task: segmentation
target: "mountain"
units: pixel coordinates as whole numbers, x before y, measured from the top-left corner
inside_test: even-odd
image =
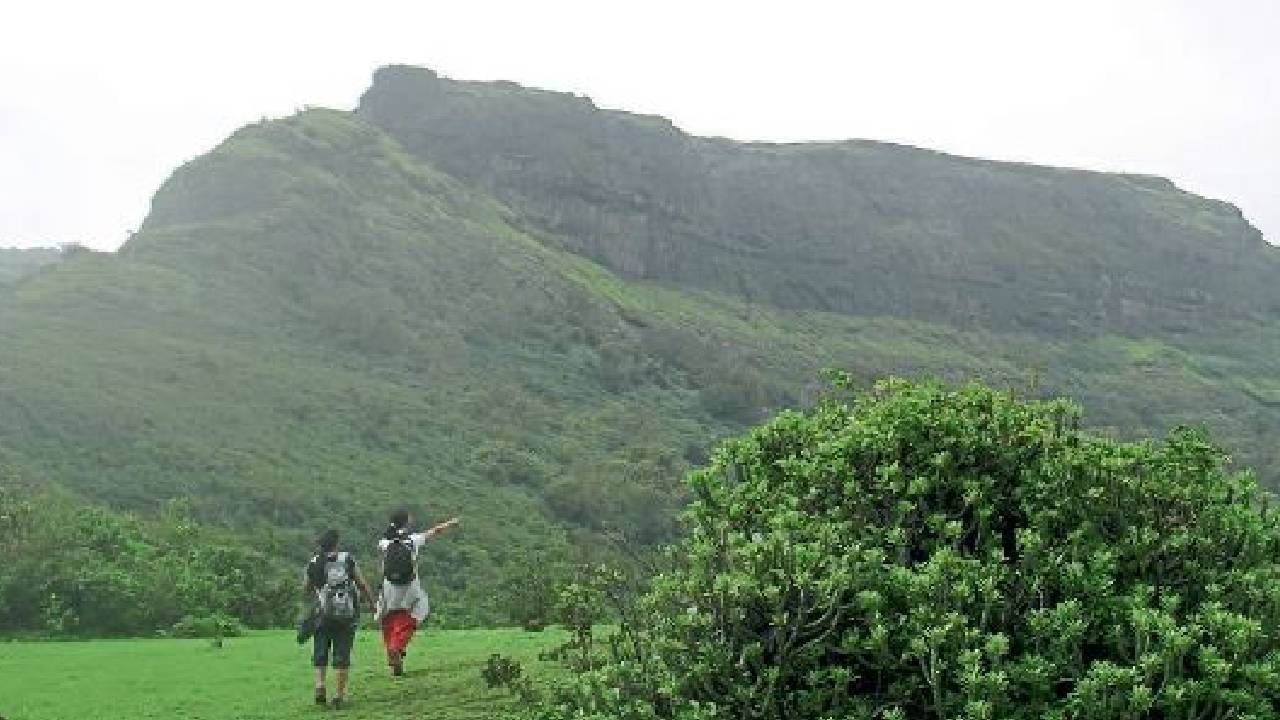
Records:
[[[1126,436],[1203,422],[1274,487],[1280,465],[1271,440],[1280,424],[1278,293],[1268,281],[1279,258],[1232,207],[1180,191],[1164,180],[988,162],[873,142],[772,146],[687,136],[664,120],[599,109],[583,98],[500,83],[461,83],[412,67],[382,68],[355,112],[316,109],[242,128],[211,152],[178,168],[157,192],[144,225],[118,253],[79,253],[0,291],[0,463],[18,475],[45,478],[90,501],[147,514],[180,497],[196,518],[301,557],[314,530],[332,523],[367,543],[391,507],[407,503],[427,519],[460,512],[465,530],[434,548],[426,573],[457,620],[492,620],[501,578],[539,558],[624,541],[644,549],[672,538],[683,472],[704,460],[713,442],[782,407],[809,403],[823,390],[822,369],[842,367],[865,379],[888,373],[968,378],[1077,397],[1091,423]]]
[[[525,89],[511,84],[458,83],[414,67],[380,69],[356,111],[427,162],[495,195],[535,227],[623,276],[729,293],[772,307],[920,319],[988,329],[1057,332],[1170,332],[1202,330],[1228,320],[1280,312],[1280,289],[1273,281],[1280,258],[1232,206],[1180,191],[1165,179],[991,162],[900,146],[861,141],[783,145],[745,144],[688,136],[666,120],[598,109],[587,98]]]

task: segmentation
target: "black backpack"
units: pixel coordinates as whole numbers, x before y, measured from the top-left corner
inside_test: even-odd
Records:
[[[412,582],[416,577],[416,571],[413,552],[414,548],[413,541],[409,536],[402,534],[389,540],[383,559],[383,574],[385,579],[394,585],[406,585]]]

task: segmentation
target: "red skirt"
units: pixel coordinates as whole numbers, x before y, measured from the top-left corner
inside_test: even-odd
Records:
[[[395,610],[386,615],[381,622],[381,628],[385,646],[389,654],[394,653],[398,654],[404,651],[411,640],[418,626],[417,622],[408,610]]]

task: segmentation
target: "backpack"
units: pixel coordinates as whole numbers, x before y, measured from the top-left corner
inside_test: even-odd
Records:
[[[412,540],[409,536],[402,534],[390,540],[385,551],[383,561],[383,574],[385,579],[393,585],[402,586],[411,583],[416,577],[416,569],[414,559],[414,545]]]
[[[349,553],[341,552],[331,561],[317,555],[316,561],[323,573],[323,582],[318,591],[318,619],[323,625],[350,625],[355,623],[358,611],[358,604],[356,590],[349,569]]]

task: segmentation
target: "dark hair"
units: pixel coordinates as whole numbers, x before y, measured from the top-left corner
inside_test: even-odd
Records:
[[[337,548],[339,536],[338,530],[330,528],[323,531],[319,536],[317,540],[317,545],[319,550],[324,553],[334,552]]]
[[[393,511],[390,516],[390,522],[384,534],[385,539],[393,539],[407,531],[407,527],[409,520],[409,509],[401,507]]]
[[[407,508],[399,508],[392,512],[390,518],[390,524],[399,529],[405,529],[409,521],[410,514]]]

